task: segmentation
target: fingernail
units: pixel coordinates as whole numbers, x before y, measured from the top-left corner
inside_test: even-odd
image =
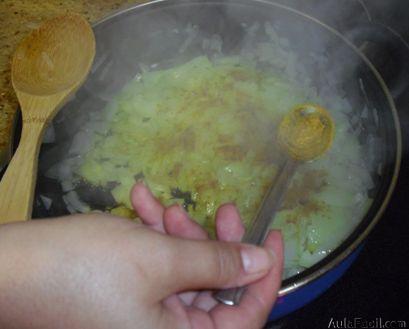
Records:
[[[272,266],[274,262],[275,256],[273,250],[261,248],[253,246],[245,246],[241,251],[242,262],[244,269],[247,274],[253,274],[268,271]]]

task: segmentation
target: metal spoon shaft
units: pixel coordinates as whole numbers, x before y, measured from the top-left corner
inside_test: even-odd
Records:
[[[262,245],[267,235],[276,213],[279,209],[289,185],[297,167],[297,162],[288,157],[277,178],[274,183],[270,187],[266,195],[250,228],[246,232],[242,240],[243,243]],[[232,306],[239,305],[243,294],[246,288],[244,287],[218,291],[215,295],[215,298],[221,303]]]
[[[243,237],[242,242],[251,244],[260,245],[263,243],[277,211],[278,211],[285,196],[286,191],[295,171],[297,163],[293,160],[289,158],[285,163],[276,180],[270,187],[264,198],[256,216],[250,228]]]

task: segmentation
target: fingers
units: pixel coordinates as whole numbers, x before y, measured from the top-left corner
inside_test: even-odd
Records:
[[[189,239],[204,240],[208,239],[207,233],[197,223],[190,219],[188,215],[184,209],[179,205],[175,205],[166,209],[164,213],[164,226],[167,233],[173,236],[183,238]],[[180,294],[179,295],[180,300],[186,305],[191,305],[196,298],[199,292],[192,292],[194,291]]]
[[[197,308],[206,312],[208,312],[216,306],[218,305],[218,303],[213,296],[213,292],[209,291],[199,293],[193,302],[192,306],[196,307]]]
[[[236,242],[240,241],[244,234],[245,230],[241,220],[239,212],[234,204],[225,204],[219,208],[216,214],[216,233],[219,240],[224,241],[229,241]]]
[[[207,233],[197,223],[190,219],[187,213],[182,207],[178,205],[174,205],[166,209],[164,213],[164,226],[167,233],[173,236],[189,239],[206,240],[208,237]]]
[[[136,212],[141,219],[144,224],[149,226],[157,231],[164,232],[163,220],[163,216],[165,209],[162,205],[153,195],[149,189],[142,183],[137,183],[133,188],[131,192],[131,202]]]
[[[219,208],[216,214],[216,230],[217,238],[222,241],[227,241],[236,242],[240,241],[245,231],[243,226],[241,220],[238,210],[234,204],[225,204]],[[194,300],[192,306],[204,311],[208,312],[215,307],[218,303],[213,297],[212,292],[200,292]]]
[[[187,306],[191,306],[199,294],[199,292],[193,291],[189,292],[187,292],[181,293],[177,295],[179,297],[180,301],[184,303]]]
[[[260,319],[267,319],[268,316],[275,302],[282,281],[283,259],[283,244],[281,234],[276,231],[270,233],[265,243],[266,247],[271,248],[275,253],[277,260],[277,266],[273,267],[269,274],[259,282],[249,286],[243,298],[242,303],[243,310],[246,309],[249,317],[252,315]],[[264,325],[263,321],[260,325]]]
[[[211,315],[219,327],[228,329],[240,327],[247,328],[261,328],[264,324],[273,305],[276,299],[279,288],[281,284],[283,263],[283,244],[281,234],[276,231],[272,231],[268,236],[265,243],[266,247],[274,251],[276,260],[275,265],[264,278],[248,286],[240,304],[238,307],[233,307],[222,305],[217,306],[211,311]]]
[[[190,328],[193,329],[214,329],[219,327],[216,327],[214,322],[207,312],[197,308],[193,307],[189,308],[187,308],[187,315],[189,320]],[[221,328],[219,329],[223,329],[225,328]]]
[[[161,264],[161,271],[153,274],[158,275],[156,287],[157,293],[162,298],[171,294],[185,291],[194,290],[225,288],[245,285],[258,280],[266,275],[272,267],[274,263],[273,255],[266,249],[250,245],[212,241],[197,241],[177,239],[172,237],[166,237],[169,241],[163,244],[155,262]],[[155,251],[151,250],[151,257],[155,258]]]

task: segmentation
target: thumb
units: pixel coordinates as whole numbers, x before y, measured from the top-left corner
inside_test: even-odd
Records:
[[[162,258],[160,278],[157,292],[164,297],[170,294],[188,290],[215,289],[228,288],[247,285],[264,277],[270,270],[274,266],[275,258],[272,250],[251,245],[245,244],[214,241],[200,241],[186,240],[169,237],[166,259]]]

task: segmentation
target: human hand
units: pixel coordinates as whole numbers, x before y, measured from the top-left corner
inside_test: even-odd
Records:
[[[193,320],[199,324],[196,328],[261,328],[270,312],[275,301],[281,280],[283,257],[281,235],[277,232],[272,232],[267,236],[266,247],[274,251],[276,263],[267,277],[249,286],[240,307],[231,307],[220,305],[212,296],[212,291],[191,291],[180,294],[169,297],[173,304],[184,306],[191,314]],[[166,208],[156,200],[144,184],[136,184],[131,194],[131,198],[134,208],[144,224],[159,232],[186,239],[209,240],[208,234],[197,223],[190,219],[182,207],[177,205]],[[245,230],[236,207],[230,203],[219,207],[216,216],[216,234],[219,241],[239,242],[244,234]],[[212,325],[209,320],[214,321],[214,317],[221,320]]]
[[[169,236],[130,221],[99,214],[73,216],[56,220],[46,220],[0,226],[0,261],[2,268],[0,275],[0,328],[125,328],[254,328],[261,327],[272,305],[281,280],[282,254],[281,240],[277,233],[271,234],[266,243],[267,248],[275,251],[275,258],[264,249],[232,243],[197,241],[191,239],[204,239],[203,231],[197,226],[177,207],[163,208],[152,197],[148,191],[139,185],[133,192],[133,201],[144,222],[159,231],[178,236]],[[234,308],[221,305],[215,306],[208,292],[197,294],[196,290],[223,288],[251,284],[240,307]],[[238,224],[237,213],[230,205],[220,209],[218,215],[218,233],[221,239],[236,240],[242,229],[238,226],[231,233],[222,229],[231,226],[222,224],[228,216],[237,216],[229,222]],[[245,270],[242,256],[253,261],[253,266]]]

